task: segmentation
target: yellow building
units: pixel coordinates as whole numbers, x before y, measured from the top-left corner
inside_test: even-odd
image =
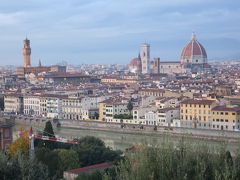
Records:
[[[216,101],[212,100],[203,100],[190,99],[183,101],[180,106],[180,115],[181,125],[182,127],[197,128],[204,128],[209,129],[212,127],[211,124],[211,109],[216,106]]]
[[[106,117],[106,102],[104,101],[102,102],[100,102],[99,105],[99,120],[105,121]]]
[[[240,126],[239,119],[240,121],[240,108],[236,107],[235,107],[217,106],[212,109],[212,127],[213,129],[222,130],[239,130]]]

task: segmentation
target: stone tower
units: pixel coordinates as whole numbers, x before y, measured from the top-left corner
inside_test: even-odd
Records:
[[[145,43],[141,45],[140,54],[142,69],[142,74],[145,74],[150,73],[150,62],[149,64],[150,56],[150,45]]]
[[[153,71],[154,74],[159,74],[160,72],[160,58],[156,57],[154,58]]]
[[[24,67],[30,67],[31,65],[30,57],[31,53],[30,42],[31,41],[26,38],[24,41],[24,48],[22,49],[22,53],[24,57]]]

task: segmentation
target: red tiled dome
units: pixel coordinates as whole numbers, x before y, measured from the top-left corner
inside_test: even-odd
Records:
[[[191,40],[185,47],[184,47],[181,54],[181,58],[184,59],[184,57],[200,56],[204,57],[202,58],[207,58],[207,54],[204,48],[196,39],[196,37],[194,33]]]
[[[129,66],[138,66],[140,64],[141,60],[139,58],[135,58],[131,60],[129,64]]]

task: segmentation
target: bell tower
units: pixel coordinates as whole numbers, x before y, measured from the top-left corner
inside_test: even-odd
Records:
[[[150,58],[150,45],[145,43],[143,44],[142,44],[140,49],[140,53],[142,68],[142,74],[148,74],[150,69],[150,67],[148,66],[150,66],[149,62]]]
[[[22,49],[22,53],[24,57],[24,67],[31,67],[30,55],[31,55],[30,40],[27,39],[27,37],[24,41],[24,48]]]

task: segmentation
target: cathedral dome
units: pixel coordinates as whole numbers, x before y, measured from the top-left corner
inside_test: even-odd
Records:
[[[141,69],[141,59],[139,58],[135,58],[131,60],[129,64],[129,71],[132,73],[139,73]]]
[[[191,40],[187,45],[186,44],[182,51],[181,56],[181,63],[185,63],[200,64],[207,63],[207,54],[205,48],[196,40],[196,36],[193,32]]]
[[[129,66],[138,66],[141,61],[139,58],[135,58],[131,60],[129,64]]]

